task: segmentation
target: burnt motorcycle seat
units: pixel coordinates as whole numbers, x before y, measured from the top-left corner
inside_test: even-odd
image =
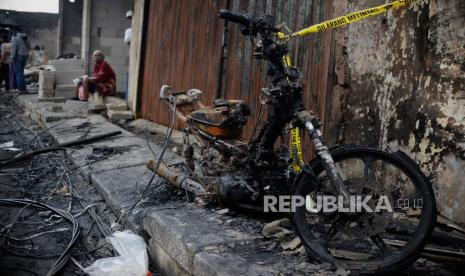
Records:
[[[221,101],[221,104],[216,104],[219,102],[215,102],[215,106],[202,108],[194,111],[188,116],[191,122],[200,129],[210,135],[218,138],[227,139],[234,139],[238,137],[242,134],[242,130],[247,121],[247,116],[251,114],[248,105],[241,101],[234,101]]]

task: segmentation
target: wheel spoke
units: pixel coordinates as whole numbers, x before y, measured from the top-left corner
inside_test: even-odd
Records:
[[[327,247],[332,239],[336,236],[339,230],[337,228],[340,222],[341,218],[338,216],[335,221],[331,224],[330,228],[326,232],[321,239],[324,246]]]
[[[326,234],[325,239],[326,244],[327,246],[333,237],[334,239],[334,237],[338,232],[338,230],[335,225],[338,223],[336,222],[332,224],[330,228]]]
[[[362,185],[360,189],[360,193],[362,193],[365,186],[370,187],[375,187],[375,178],[373,170],[373,166],[374,160],[373,156],[369,155],[363,157],[364,167],[364,177],[365,181],[361,183],[363,184]]]
[[[380,235],[381,234],[377,234],[370,237],[371,241],[378,247],[382,255],[385,256],[391,255],[393,252],[391,248],[386,244]]]

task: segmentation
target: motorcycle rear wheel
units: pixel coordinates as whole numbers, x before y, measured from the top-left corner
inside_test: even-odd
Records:
[[[340,268],[363,274],[390,274],[408,266],[418,258],[432,232],[436,219],[436,207],[434,193],[430,182],[413,160],[401,152],[391,153],[372,148],[356,146],[344,146],[330,150],[339,173],[351,194],[364,196],[371,195],[376,199],[385,196],[391,205],[394,212],[371,213],[367,212],[350,213],[309,211],[306,205],[297,207],[293,215],[293,219],[298,233],[310,256],[320,261],[329,262]],[[320,159],[316,159],[309,164],[313,171],[313,176],[303,171],[295,181],[295,194],[310,199],[315,203],[318,196],[327,195],[336,195],[324,170]],[[399,202],[404,205],[399,207]]]

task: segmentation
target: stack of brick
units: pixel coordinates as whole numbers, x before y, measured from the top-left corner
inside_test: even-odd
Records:
[[[98,93],[92,93],[89,95],[88,102],[88,109],[91,111],[100,111],[105,110],[104,97],[102,96]]]
[[[120,99],[116,97],[106,97],[105,100],[105,105],[107,109],[107,114],[109,118],[113,121],[126,120],[130,120],[134,119],[134,116],[132,112],[128,110],[128,106],[126,102],[122,99]]]
[[[61,59],[59,60],[50,60],[49,63],[51,65],[55,68],[56,96],[67,98],[71,98],[75,96],[75,86],[72,81],[77,78],[81,77],[85,74],[84,65],[84,60],[80,59]]]
[[[51,98],[55,96],[54,86],[55,78],[55,72],[50,70],[40,70],[39,73],[39,90],[38,95],[39,99]]]

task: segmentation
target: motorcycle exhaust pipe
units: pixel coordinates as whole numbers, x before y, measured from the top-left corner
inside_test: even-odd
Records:
[[[166,179],[170,184],[174,186],[188,191],[196,195],[199,194],[205,194],[205,188],[199,183],[191,179],[188,175],[183,172],[175,172],[171,170],[162,162],[161,162],[157,170],[156,165],[156,161],[151,160],[146,163],[147,168],[151,170],[160,176]]]

